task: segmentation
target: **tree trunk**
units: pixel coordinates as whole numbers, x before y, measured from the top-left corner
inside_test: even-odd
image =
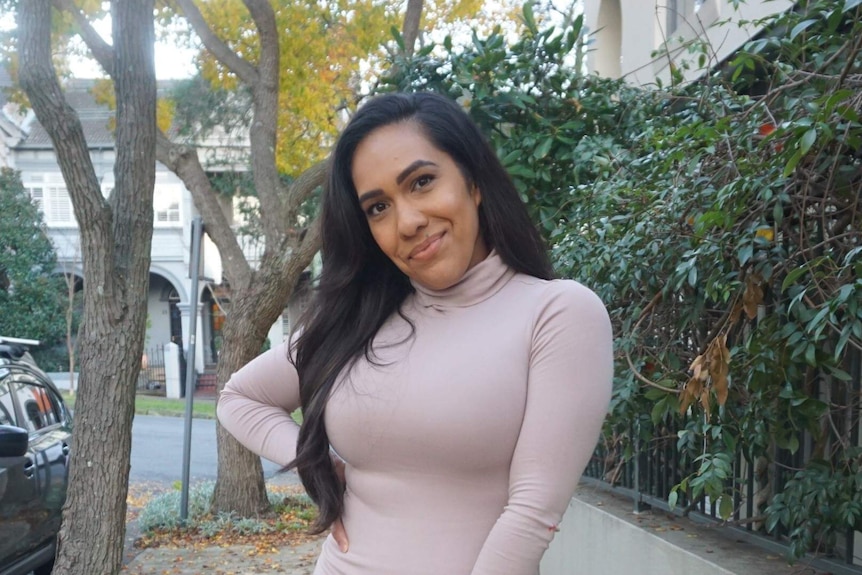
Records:
[[[254,516],[269,510],[260,458],[240,445],[221,425],[217,425],[218,476],[213,496],[213,512],[234,512],[244,517]],[[260,353],[267,333],[255,328],[260,319],[254,306],[248,306],[246,294],[239,289],[231,292],[231,302],[223,330],[223,344],[217,368],[217,379],[219,392],[232,374]]]
[[[183,181],[204,221],[207,233],[219,250],[225,275],[231,286],[231,304],[223,329],[223,344],[217,374],[219,392],[230,375],[258,355],[269,328],[282,311],[300,275],[310,263],[319,246],[319,229],[316,222],[309,225],[303,239],[287,237],[286,230],[296,224],[299,206],[323,182],[326,165],[322,162],[306,171],[287,189],[280,183],[273,155],[276,148],[276,133],[272,128],[278,121],[278,97],[279,45],[274,13],[269,0],[243,0],[259,32],[260,54],[255,64],[245,61],[210,30],[193,0],[176,0],[178,5],[208,51],[252,90],[254,105],[250,149],[255,187],[260,202],[265,240],[265,254],[256,272],[245,258],[232,228],[225,216],[195,150],[189,146],[173,144],[164,134],[158,134],[157,158]],[[219,427],[218,432],[218,477],[213,504],[215,510],[254,514],[268,507],[259,459],[243,448]],[[115,52],[99,36],[71,0],[53,0],[71,14],[81,29],[81,36],[101,65],[113,76]],[[422,8],[422,0],[410,0],[404,28],[405,35],[416,39]]]
[[[270,327],[282,313],[297,281],[299,273],[272,273],[273,263],[262,262],[261,270],[254,273],[252,280],[244,286],[232,289],[230,304],[223,330],[223,351],[219,358],[217,377],[219,392],[232,374],[260,353]],[[260,458],[243,447],[219,425],[217,429],[218,453],[218,475],[213,498],[213,512],[235,512],[242,516],[253,516],[270,509],[266,495]],[[301,273],[307,263],[298,269]],[[273,346],[281,342],[270,342]]]
[[[51,2],[27,0],[19,4],[18,24],[21,55],[20,81],[40,122],[50,135],[78,222],[84,271],[84,317],[79,336],[80,377],[69,473],[70,480],[59,539],[55,572],[67,575],[112,575],[118,573],[122,564],[135,386],[144,340],[153,211],[152,202],[155,173],[155,100],[153,0],[115,0],[112,5],[117,111],[115,188],[108,201],[103,198],[77,115],[65,101],[51,61]]]

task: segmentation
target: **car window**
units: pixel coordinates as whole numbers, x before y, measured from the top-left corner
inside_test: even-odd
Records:
[[[8,383],[5,380],[0,382],[0,425],[16,425],[15,420],[15,413],[10,390]]]
[[[56,402],[50,395],[50,390],[37,382],[34,378],[25,374],[17,374],[11,383],[12,392],[17,398],[24,416],[23,427],[31,432],[56,424],[60,421],[59,412]]]
[[[68,413],[65,409],[65,405],[59,395],[51,389],[43,386],[43,388],[52,406],[52,412],[55,423],[62,422],[68,420]]]

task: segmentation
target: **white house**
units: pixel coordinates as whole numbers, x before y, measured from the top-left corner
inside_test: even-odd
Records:
[[[188,349],[190,318],[197,303],[198,311],[195,369],[200,374],[213,371],[217,360],[219,333],[224,315],[219,302],[227,295],[222,283],[220,257],[213,243],[205,235],[203,245],[203,272],[196,295],[191,293],[190,264],[191,222],[197,214],[190,194],[180,179],[161,164],[157,164],[154,194],[154,228],[152,240],[146,348],[153,349],[172,341]],[[11,114],[5,114],[0,120],[0,163],[19,170],[25,187],[42,210],[49,235],[58,252],[58,272],[83,278],[82,262],[77,225],[68,193],[48,134],[32,115],[17,123],[10,119]],[[72,80],[65,85],[66,98],[81,120],[95,170],[106,196],[113,190],[115,151],[111,124],[113,111],[96,101],[91,92],[93,80]],[[223,139],[216,137],[199,148],[202,164],[218,157],[218,164],[213,170],[246,169],[237,162],[224,162],[225,152],[235,157],[239,152],[226,146]],[[242,245],[253,266],[260,246],[246,240]],[[270,330],[270,340],[274,345],[283,339],[283,328],[280,320]]]
[[[735,7],[730,0],[584,0],[584,17],[593,42],[588,60],[589,70],[605,77],[624,78],[633,85],[652,85],[658,77],[666,86],[670,78],[671,62],[689,81],[699,77],[708,68],[722,62],[761,30],[760,20],[791,8],[796,2],[788,0],[750,0]],[[710,56],[701,67],[698,52],[689,50],[696,42],[708,42]]]

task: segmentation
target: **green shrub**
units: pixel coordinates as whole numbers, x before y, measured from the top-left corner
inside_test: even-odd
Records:
[[[673,483],[659,496],[689,508],[704,500],[716,504],[719,516],[731,519],[749,468],[766,469],[761,480],[771,488],[753,513],[767,517],[755,526],[789,538],[794,556],[815,550],[831,551],[840,533],[862,527],[858,438],[859,412],[858,386],[862,340],[862,47],[862,2],[855,0],[811,0],[766,23],[766,31],[702,81],[661,91],[630,88],[621,82],[583,76],[578,65],[585,45],[578,20],[565,30],[539,29],[526,6],[523,37],[509,45],[500,31],[462,46],[427,46],[411,60],[400,62],[385,89],[432,89],[458,100],[483,127],[550,242],[558,272],[592,287],[608,306],[615,328],[617,365],[614,395],[601,449],[611,482],[619,468],[640,452],[676,452],[679,461]]]

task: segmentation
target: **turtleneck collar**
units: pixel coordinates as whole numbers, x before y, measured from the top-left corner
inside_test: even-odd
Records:
[[[415,290],[415,298],[418,305],[425,308],[432,307],[436,309],[473,306],[491,297],[504,287],[516,272],[508,267],[496,251],[492,250],[486,258],[468,270],[462,278],[455,284],[443,290],[433,290],[423,286],[412,280],[410,280]]]

